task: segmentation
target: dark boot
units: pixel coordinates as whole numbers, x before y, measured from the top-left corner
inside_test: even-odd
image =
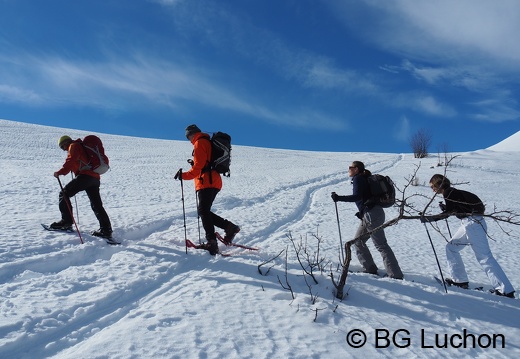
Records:
[[[514,300],[515,296],[514,295],[515,291],[513,291],[509,293],[505,294],[498,290],[494,289],[493,288],[490,292],[496,295],[500,296],[504,296],[509,298],[513,298]]]
[[[469,287],[469,282],[456,282],[449,278],[446,278],[445,281],[449,286],[456,286],[464,289],[468,289]]]
[[[66,222],[66,221],[62,219],[61,221],[55,222],[50,225],[50,228],[58,230],[63,230],[65,231],[72,230],[72,223]]]
[[[240,227],[232,223],[231,223],[226,227],[225,231],[225,235],[223,239],[224,243],[228,245],[231,244],[236,234],[240,232]]]
[[[91,234],[94,236],[100,237],[106,239],[112,239],[112,230],[110,229],[100,229],[96,231],[93,231]]]
[[[216,239],[207,239],[209,240],[205,243],[201,244],[198,248],[208,250],[211,255],[215,255],[219,253],[219,251],[218,244]]]

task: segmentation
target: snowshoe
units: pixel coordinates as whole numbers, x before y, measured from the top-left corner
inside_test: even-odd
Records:
[[[72,231],[72,223],[65,222],[64,220],[61,220],[57,222],[53,222],[49,227],[49,229],[53,230],[68,231]]]

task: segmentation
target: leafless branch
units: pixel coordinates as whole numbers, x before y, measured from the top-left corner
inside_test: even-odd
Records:
[[[318,314],[318,311],[322,310],[326,310],[328,308],[321,308],[323,309],[316,308],[314,310],[315,312],[315,316],[313,321],[316,322]]]
[[[287,236],[291,242],[295,251],[298,261],[301,267],[305,274],[309,275],[313,280],[315,284],[319,284],[313,272],[314,268],[316,267],[316,263],[310,259],[310,256],[307,250],[307,246],[303,244],[303,240],[300,236],[300,241],[297,245],[289,232]],[[305,257],[307,261],[307,266],[302,261],[302,256],[306,256]]]
[[[273,261],[279,257],[285,250],[284,248],[282,251],[281,251],[275,256],[266,261],[263,262],[257,266],[259,274],[262,275],[266,276],[274,265],[274,264],[268,268],[265,274],[263,272],[262,274],[261,268],[262,266],[267,264]]]
[[[285,259],[285,286],[282,282],[279,276],[277,276],[279,282],[283,289],[289,290],[291,293],[292,298],[294,301],[295,297],[295,296],[291,286],[289,283],[288,278],[288,259],[287,261],[288,255],[288,248],[286,248],[285,251],[286,254]]]
[[[311,303],[314,304],[315,304],[318,298],[318,296],[317,294],[313,294],[312,290],[312,286],[307,280],[307,278],[304,274],[304,280],[308,288],[311,299]]]

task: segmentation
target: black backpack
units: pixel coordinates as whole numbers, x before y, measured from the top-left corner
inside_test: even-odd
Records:
[[[390,207],[394,205],[396,201],[395,194],[395,187],[393,181],[387,176],[376,174],[374,174],[367,177],[370,192],[370,196],[368,200],[366,200],[364,204],[369,207],[373,207],[375,205],[379,205],[384,208]]]
[[[227,133],[221,132],[217,132],[212,135],[210,140],[211,144],[211,159],[210,163],[206,166],[204,170],[207,171],[214,170],[219,173],[227,177],[230,177],[231,149],[231,137]]]

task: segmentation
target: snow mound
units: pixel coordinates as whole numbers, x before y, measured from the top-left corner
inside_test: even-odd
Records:
[[[490,150],[504,152],[512,151],[513,152],[520,151],[520,131],[518,131],[518,132],[498,143],[488,148]]]

